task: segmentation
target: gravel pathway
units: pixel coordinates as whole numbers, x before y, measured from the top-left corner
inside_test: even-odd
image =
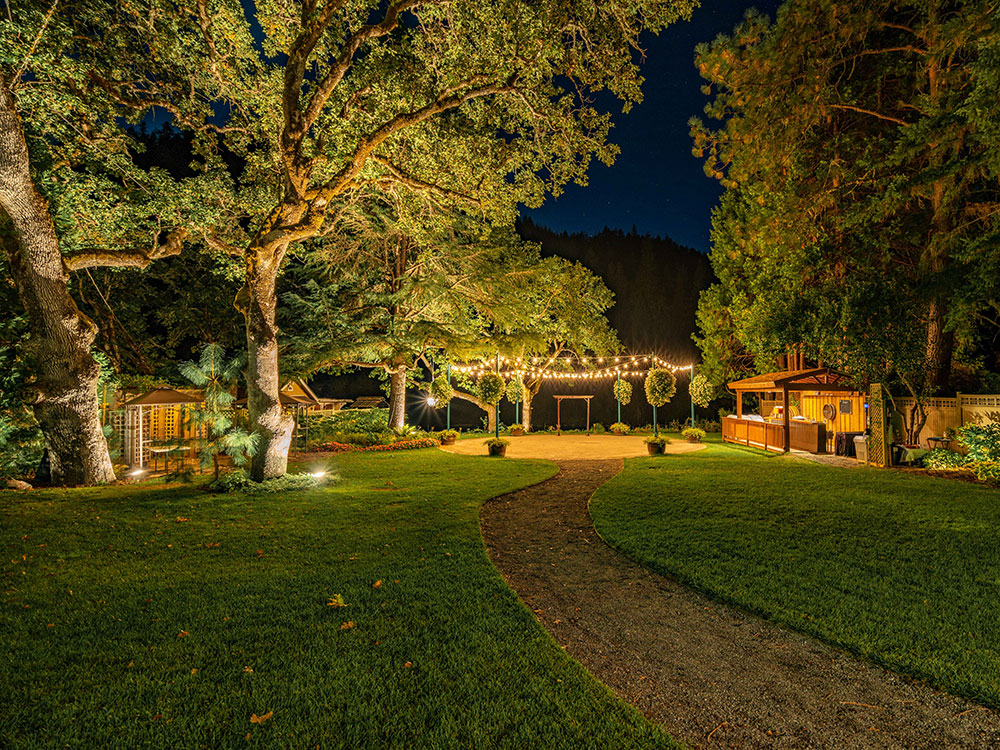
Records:
[[[703,748],[1000,748],[1000,715],[863,662],[854,657],[704,597],[666,577],[649,572],[605,544],[593,528],[586,505],[593,491],[621,470],[622,460],[559,461],[560,474],[545,483],[489,501],[481,511],[482,533],[491,558],[509,584],[565,649],[613,690],[690,747]]]

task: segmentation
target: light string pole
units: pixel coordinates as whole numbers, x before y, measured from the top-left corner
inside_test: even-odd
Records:
[[[500,401],[498,400],[495,406],[495,438],[499,440],[500,404]],[[500,355],[497,351],[496,360],[496,372],[499,377],[500,374]]]
[[[446,406],[446,429],[449,430],[451,429],[451,399],[449,399]],[[450,362],[446,362],[446,378],[450,388]]]

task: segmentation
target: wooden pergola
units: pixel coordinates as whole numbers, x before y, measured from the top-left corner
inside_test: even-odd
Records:
[[[816,367],[767,373],[729,383],[728,387],[736,393],[737,420],[743,421],[743,394],[747,392],[752,393],[781,393],[783,398],[783,425],[763,423],[759,429],[765,450],[773,450],[780,443],[783,453],[792,449],[792,434],[789,404],[789,392],[833,392],[854,393],[858,390],[847,382],[847,376],[824,367]],[[724,438],[732,442],[750,442],[749,432],[745,441],[733,439],[724,434]]]
[[[590,400],[595,396],[591,395],[554,395],[557,402],[557,435],[561,435],[561,401],[567,399],[586,400],[587,410],[586,422],[587,428],[587,435],[590,436]]]

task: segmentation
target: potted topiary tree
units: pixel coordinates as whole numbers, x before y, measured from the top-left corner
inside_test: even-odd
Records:
[[[438,409],[445,408],[454,396],[454,391],[447,376],[440,374],[430,384],[430,390],[431,405]]]
[[[502,398],[505,388],[505,383],[502,377],[498,373],[488,372],[480,376],[477,386],[479,398],[485,403],[496,408],[495,431],[494,439],[499,440],[499,410],[498,406]]]
[[[515,405],[515,411],[517,415],[519,404],[523,401],[525,393],[525,387],[519,376],[507,382],[505,394],[508,401]],[[523,426],[517,421],[516,415],[514,424],[510,427],[510,434],[513,436],[521,436],[524,432]]]
[[[459,436],[458,431],[453,429],[447,429],[439,433],[439,438],[442,445],[453,445]]]
[[[670,440],[663,436],[649,436],[644,439],[649,455],[660,455],[664,454],[666,445],[670,444]]]
[[[653,368],[648,372],[645,382],[645,389],[648,401],[653,408],[653,417],[654,437],[658,437],[658,427],[656,411],[658,406],[662,406],[669,402],[676,392],[676,378],[672,372],[663,368]]]
[[[632,392],[632,386],[630,382],[621,379],[620,373],[613,386],[613,394],[618,404],[618,421],[610,427],[611,431],[616,435],[621,435],[628,434],[629,428],[621,422],[621,407],[630,403]]]
[[[690,443],[701,443],[706,434],[704,430],[697,428],[687,428],[681,431],[681,435]]]
[[[505,456],[507,447],[510,441],[502,438],[495,437],[485,441],[490,456],[503,457]]]

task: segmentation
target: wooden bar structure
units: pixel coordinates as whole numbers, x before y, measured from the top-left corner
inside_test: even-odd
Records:
[[[806,411],[823,416],[823,405],[834,402],[834,397],[841,398],[837,403],[849,402],[852,417],[857,404],[862,422],[864,418],[864,398],[847,380],[846,376],[822,367],[815,367],[768,373],[729,383],[729,388],[736,392],[737,414],[723,419],[723,441],[756,447],[776,452],[788,452],[793,449],[817,453],[826,452],[827,423],[805,416]],[[780,422],[769,415],[751,415],[744,418],[743,409],[743,393],[781,393]],[[792,418],[790,398],[791,393],[811,395],[808,409],[803,409],[803,415]],[[856,426],[859,419],[843,420],[845,425]]]
[[[554,395],[557,402],[557,435],[561,435],[561,401],[567,399],[586,400],[587,410],[586,420],[587,430],[587,435],[590,436],[590,402],[594,395]]]

